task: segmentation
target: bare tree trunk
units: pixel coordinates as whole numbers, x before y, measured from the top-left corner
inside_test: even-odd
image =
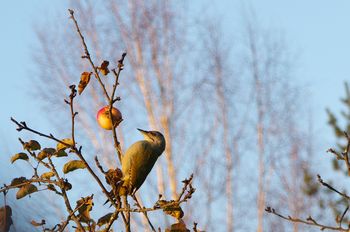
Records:
[[[263,93],[262,78],[261,73],[259,69],[259,59],[257,51],[257,42],[256,31],[253,30],[251,23],[248,23],[247,28],[248,31],[249,49],[251,60],[251,67],[253,78],[254,84],[255,100],[257,115],[257,119],[256,132],[257,138],[258,160],[258,185],[257,208],[257,217],[258,221],[257,228],[257,232],[263,232],[264,224],[263,219],[264,215],[265,201],[264,176],[265,170],[264,152],[265,154],[264,135],[264,120],[265,112],[263,98],[264,98]]]

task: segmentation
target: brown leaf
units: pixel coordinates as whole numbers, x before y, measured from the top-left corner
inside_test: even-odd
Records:
[[[65,138],[61,140],[64,143],[59,142],[57,145],[56,150],[59,151],[63,150],[69,147],[70,146],[74,146],[73,141],[71,138]]]
[[[38,191],[37,187],[35,185],[31,184],[27,184],[23,186],[18,190],[18,192],[16,194],[16,199],[20,199],[30,194]]]
[[[118,168],[114,169],[109,169],[105,175],[105,177],[107,184],[112,185],[117,183],[121,181],[123,175],[121,170]]]
[[[190,232],[189,228],[188,230],[184,222],[182,220],[178,223],[172,224],[171,227],[166,229],[165,231],[168,232]]]
[[[81,74],[80,81],[78,87],[78,91],[79,95],[82,93],[88,84],[90,80],[91,74],[93,73],[89,72],[84,72]]]
[[[67,180],[63,180],[59,183],[59,187],[64,189],[64,190],[68,191],[73,188],[72,187],[72,186]]]
[[[100,227],[105,224],[109,223],[110,220],[113,214],[114,213],[109,213],[105,215],[98,219],[97,225]]]
[[[37,156],[38,159],[41,160],[42,160],[53,155],[56,151],[54,148],[44,148]]]
[[[60,194],[56,189],[54,185],[52,184],[48,184],[47,187],[47,189],[56,193],[56,194]]]
[[[15,178],[12,180],[10,185],[13,186],[15,186],[23,183],[27,181],[28,180],[24,177],[17,177],[19,178]]]
[[[77,169],[82,169],[86,168],[86,166],[83,161],[79,160],[72,160],[68,162],[64,165],[63,169],[63,173],[66,174],[69,172],[73,171]]]
[[[46,172],[41,175],[41,178],[44,179],[49,179],[54,176],[54,172],[50,171],[48,172]]]
[[[29,141],[24,143],[23,145],[23,149],[31,151],[40,150],[41,148],[40,143],[35,140],[31,140]]]
[[[44,219],[43,218],[41,222],[37,222],[33,220],[31,222],[32,225],[36,227],[41,226],[46,224],[46,223]]]
[[[10,227],[13,223],[11,216],[12,216],[12,210],[10,206],[6,205],[6,206],[0,208],[0,231],[5,232],[6,232],[10,231]]]
[[[184,213],[182,209],[179,204],[173,201],[160,200],[156,203],[163,209],[164,213],[165,213],[178,219],[182,218],[184,215]]]
[[[77,205],[76,208],[78,208],[79,215],[80,221],[88,223],[91,219],[90,214],[91,209],[92,211],[93,203],[93,196],[89,196],[84,198],[84,197],[77,201]]]
[[[99,68],[100,72],[104,75],[106,75],[110,72],[108,68],[109,62],[109,61],[104,60]]]
[[[54,156],[59,157],[65,157],[69,155],[63,150],[60,150],[56,152],[55,151]]]
[[[18,153],[12,156],[11,159],[11,163],[13,163],[17,160],[20,159],[28,161],[29,159],[28,155],[26,153],[22,152],[21,152],[19,153]]]

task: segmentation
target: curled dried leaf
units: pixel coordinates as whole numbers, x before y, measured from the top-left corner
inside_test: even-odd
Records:
[[[51,157],[56,151],[56,149],[52,148],[44,148],[37,156],[38,159],[41,160],[46,159],[44,158]]]
[[[59,187],[67,191],[71,190],[72,189],[72,185],[66,180],[61,180],[60,184],[59,182]]]
[[[158,206],[163,209],[164,213],[165,213],[178,219],[182,218],[184,215],[184,213],[182,209],[178,203],[174,201],[158,200],[157,205]]]
[[[48,190],[53,191],[54,191],[54,192],[59,194],[59,192],[58,192],[53,184],[48,184],[47,187]]]
[[[80,81],[78,87],[78,91],[79,95],[82,93],[88,84],[90,80],[91,74],[93,73],[89,72],[84,72],[81,74]]]
[[[10,186],[16,186],[26,182],[28,180],[24,177],[17,177],[19,178],[14,178],[11,182]]]
[[[24,143],[23,145],[23,149],[31,151],[40,150],[41,148],[40,143],[35,140],[31,140],[29,141]]]
[[[27,184],[23,186],[17,191],[16,195],[16,199],[20,199],[30,194],[38,191],[37,187],[35,185],[31,184]]]
[[[63,150],[72,146],[74,146],[73,140],[70,138],[66,138],[61,140],[62,142],[63,143],[59,142],[57,145],[56,150],[59,151]]]
[[[93,201],[93,196],[89,196],[84,198],[84,197],[77,201],[77,205],[76,208],[78,208],[79,215],[78,216],[80,219],[80,221],[88,223],[91,219],[90,215],[90,211],[91,211],[94,204]]]
[[[108,68],[109,62],[109,61],[104,60],[99,68],[98,68],[103,75],[106,75],[110,72]]]
[[[54,176],[54,172],[50,171],[51,172],[46,172],[41,175],[41,178],[44,179],[49,179]]]
[[[63,150],[59,150],[55,152],[54,155],[54,156],[59,157],[65,157],[69,155]]]
[[[110,220],[113,215],[113,213],[109,213],[105,215],[98,219],[97,225],[100,227],[103,225],[107,224],[107,222],[108,224]]]
[[[179,222],[171,225],[171,227],[166,229],[165,231],[168,232],[190,232],[189,228],[188,230],[184,222],[182,220]]]
[[[64,165],[63,169],[63,173],[67,174],[69,172],[73,171],[77,169],[82,169],[86,168],[86,166],[83,161],[79,160],[72,160],[68,162]]]
[[[36,227],[41,226],[46,224],[45,220],[43,219],[42,218],[41,222],[37,222],[33,220],[31,222],[32,225]]]
[[[121,170],[118,168],[114,169],[109,169],[106,174],[105,177],[107,184],[112,185],[117,183],[121,181],[123,175]]]
[[[28,155],[26,153],[22,152],[21,152],[19,153],[18,153],[12,156],[11,159],[11,163],[13,163],[17,160],[19,159],[28,161],[29,159]]]
[[[13,223],[12,218],[12,210],[10,206],[6,205],[5,206],[0,208],[0,231],[6,232],[10,231],[10,227]]]

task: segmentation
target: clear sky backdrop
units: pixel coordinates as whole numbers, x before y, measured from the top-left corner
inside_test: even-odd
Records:
[[[339,99],[344,93],[343,84],[345,80],[350,80],[350,0],[325,1],[315,0],[297,0],[293,1],[273,0],[252,0],[248,1],[228,0],[212,2],[203,7],[217,10],[224,27],[228,27],[232,21],[236,20],[239,10],[243,4],[254,8],[258,17],[266,25],[283,30],[291,48],[298,51],[298,82],[305,86],[308,91],[309,102],[313,105],[314,126],[323,141],[322,145],[326,148],[332,145],[333,137],[326,124],[325,107],[330,106],[336,110],[340,109]],[[9,120],[12,115],[19,120],[24,120],[39,128],[48,128],[47,124],[41,125],[44,118],[45,112],[41,112],[36,103],[36,99],[28,94],[28,89],[31,88],[32,71],[35,67],[31,58],[31,52],[34,47],[35,39],[34,26],[38,23],[43,24],[51,13],[60,11],[68,16],[65,1],[52,0],[48,1],[33,0],[29,1],[10,0],[12,1],[2,1],[0,19],[0,59],[1,81],[0,90],[1,94],[0,103],[1,107],[0,114],[0,152],[12,151],[11,147],[18,135],[13,124]]]

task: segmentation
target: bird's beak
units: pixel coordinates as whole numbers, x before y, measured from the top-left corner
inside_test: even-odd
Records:
[[[149,132],[138,128],[136,129],[139,130],[143,135],[147,135],[148,133]]]

